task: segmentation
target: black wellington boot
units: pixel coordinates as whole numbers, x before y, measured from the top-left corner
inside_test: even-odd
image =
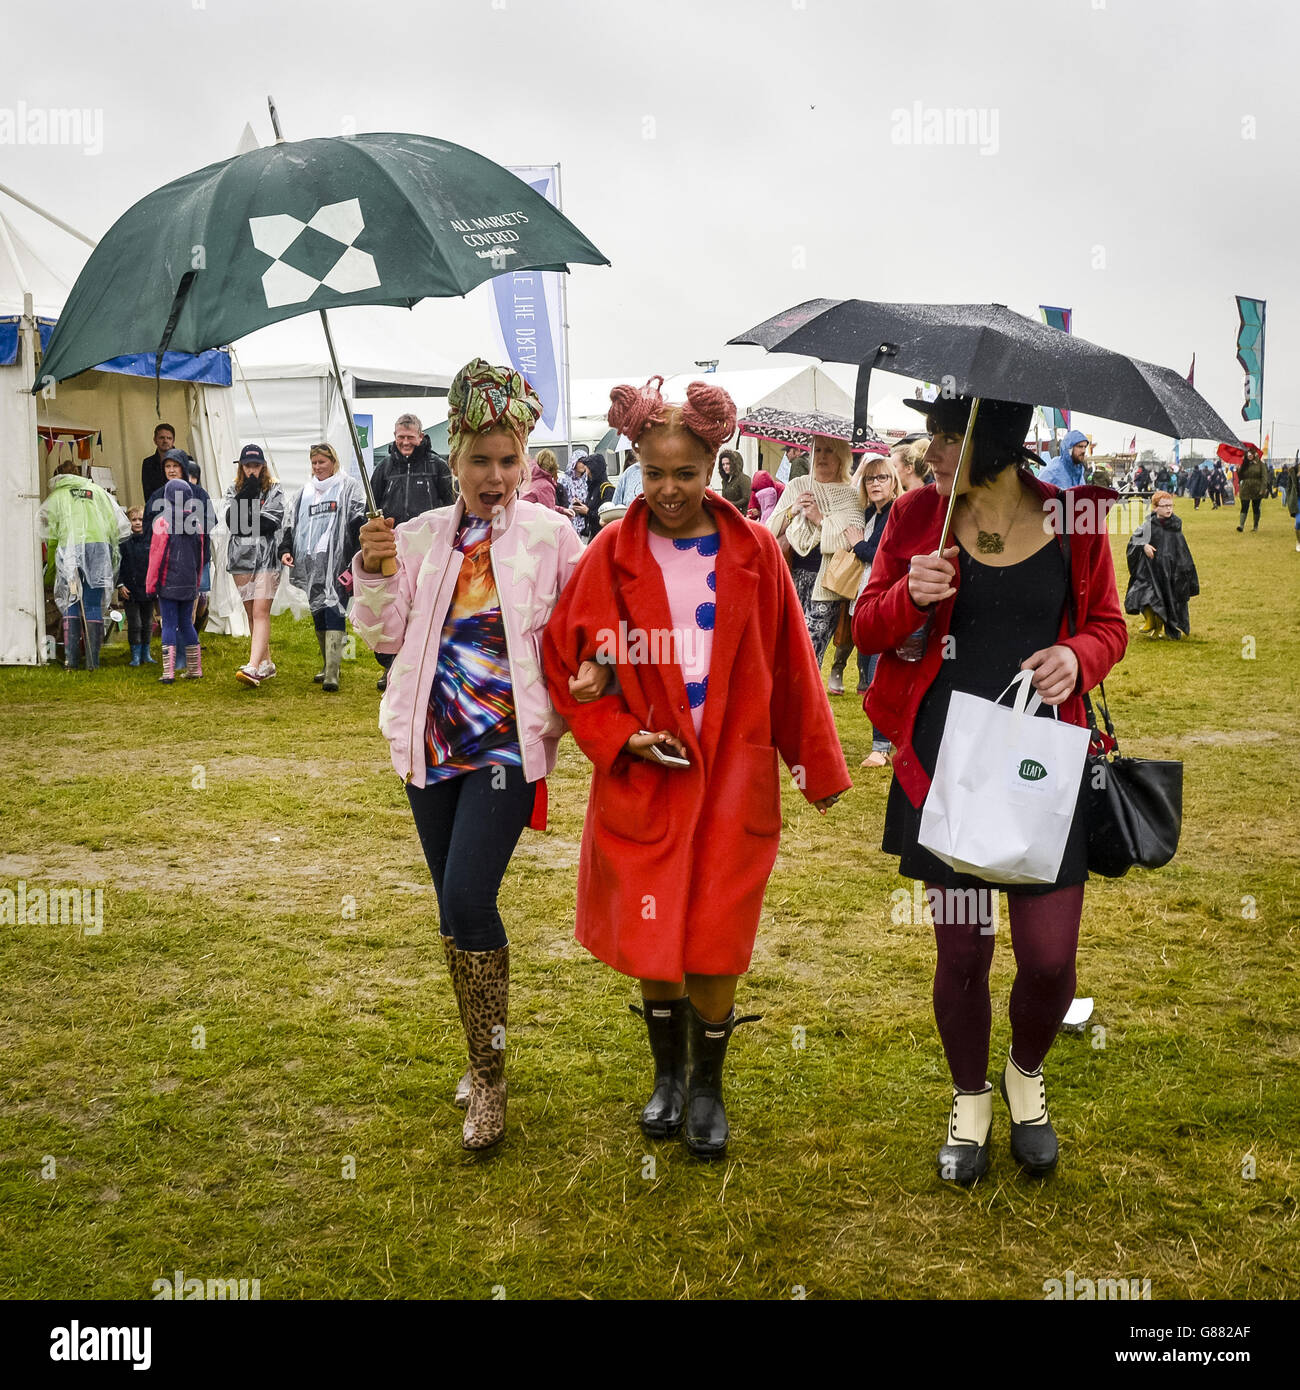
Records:
[[[729,1128],[722,1096],[722,1072],[731,1034],[739,1024],[759,1020],[761,1014],[736,1018],[734,1007],[725,1020],[715,1023],[705,1020],[688,1000],[688,1045],[687,1104],[684,1136],[687,1149],[694,1157],[716,1159],[724,1156],[729,1137]]]
[[[685,1116],[686,1077],[688,1049],[688,1016],[689,1000],[685,995],[671,1000],[643,1000],[643,1008],[628,1006],[646,1020],[650,1047],[655,1066],[654,1089],[640,1116],[640,1127],[647,1137],[658,1139],[672,1137],[681,1129]]]

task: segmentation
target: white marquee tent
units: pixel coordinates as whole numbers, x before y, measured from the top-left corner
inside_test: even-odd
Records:
[[[235,418],[241,443],[260,442],[288,496],[298,490],[310,475],[309,450],[314,443],[332,443],[345,470],[355,474],[355,456],[343,403],[328,363],[253,365],[238,362],[234,389]],[[370,403],[410,398],[445,398],[455,371],[438,369],[426,372],[343,366],[344,386],[355,414],[375,413],[373,445],[391,440],[395,408],[371,412]],[[429,415],[445,415],[445,402],[433,407]]]
[[[39,376],[38,355],[42,336],[46,339],[86,253],[65,234],[89,241],[42,212],[39,235],[27,236],[0,210],[0,339],[9,349],[0,355],[0,665],[35,665],[49,659],[37,511],[60,460],[73,456],[113,490],[122,507],[143,504],[140,461],[152,450],[152,429],[160,417],[154,400],[160,395],[161,418],[177,426],[177,444],[198,460],[205,489],[217,500],[233,477],[231,462],[237,453],[228,388],[180,380],[161,380],[94,369],[35,396],[29,392]],[[227,575],[215,577],[209,630],[247,633],[247,622]],[[70,275],[53,269],[73,261]]]

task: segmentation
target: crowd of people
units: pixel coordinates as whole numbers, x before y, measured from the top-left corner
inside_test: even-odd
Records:
[[[249,660],[234,674],[250,687],[276,676],[269,648],[271,600],[286,577],[306,596],[322,654],[317,683],[336,691],[348,618],[383,666],[379,723],[403,783],[438,901],[441,938],[470,1063],[455,1091],[466,1149],[489,1150],[505,1135],[510,946],[499,904],[500,886],[523,829],[547,824],[546,782],[566,728],[592,765],[577,890],[577,939],[598,958],[638,982],[654,1079],[640,1127],[654,1139],[677,1135],[701,1159],[725,1154],[729,1136],[722,1083],[740,979],[748,970],[781,831],[780,759],[806,799],[824,815],[851,784],[828,697],[841,696],[850,657],[873,738],[862,767],[891,773],[880,844],[926,891],[936,934],[935,1015],[954,1088],[938,1169],[949,1180],[972,1183],[989,1167],[994,1085],[988,1078],[992,894],[1006,893],[1017,972],[1011,998],[1012,1044],[996,1082],[1009,1108],[1011,1151],[1024,1172],[1045,1175],[1058,1161],[1042,1066],[1071,999],[1087,868],[1080,799],[1054,883],[998,883],[954,870],[922,843],[921,818],[953,695],[993,698],[1022,670],[1046,709],[1082,726],[1084,696],[1120,660],[1129,637],[1123,611],[1142,616],[1149,636],[1185,637],[1199,580],[1169,489],[1155,489],[1150,514],[1128,541],[1129,585],[1121,608],[1106,527],[1069,538],[1043,519],[1064,489],[1106,510],[1117,494],[1087,481],[1087,439],[1072,432],[1049,467],[1024,445],[1031,407],[984,400],[968,469],[957,468],[971,402],[962,397],[915,402],[924,426],[889,447],[814,434],[810,450],[790,442],[778,471],[748,473],[735,447],[736,406],[720,387],[695,381],[682,404],[664,400],[662,377],[613,390],[608,422],[634,446],[634,461],[611,481],[603,454],[579,454],[563,469],[553,450],[527,451],[541,404],[519,373],[475,359],[456,376],[449,397],[449,458],[434,453],[415,416],[403,416],[372,480],[382,515],[367,519],[362,489],[327,443],[311,447],[309,483],[287,500],[259,445],[245,445],[219,511],[166,424],[141,469],[147,504],[124,514],[107,493],[64,466],[43,509],[49,573],[64,620],[68,664],[97,665],[107,604],[125,604],[134,665],[149,663],[154,602],[161,612],[163,681],[203,678],[195,617],[212,580],[214,532],[226,530],[225,564],[251,621]],[[1245,520],[1269,486],[1261,455],[1246,449],[1235,473]],[[1284,468],[1275,481],[1292,516],[1297,513],[1297,473]],[[937,545],[955,492],[948,545]]]

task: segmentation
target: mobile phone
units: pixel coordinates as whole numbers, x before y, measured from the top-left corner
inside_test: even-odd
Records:
[[[653,745],[650,750],[652,756],[660,763],[665,766],[680,768],[689,768],[691,764],[689,759],[679,756],[667,750],[661,745]]]
[[[684,768],[688,768],[692,765],[689,760],[665,750],[662,745],[656,744],[649,749],[652,756],[661,764],[665,766]],[[652,731],[642,729],[640,733],[647,736],[654,736]]]

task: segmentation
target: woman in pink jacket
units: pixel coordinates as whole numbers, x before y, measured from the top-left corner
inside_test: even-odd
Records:
[[[445,954],[467,1041],[470,1066],[457,1089],[456,1103],[467,1108],[462,1141],[467,1150],[489,1149],[504,1136],[506,1093],[504,1072],[510,950],[497,903],[500,885],[524,827],[545,828],[545,778],[553,769],[563,724],[550,703],[539,660],[542,631],[583,550],[579,539],[562,515],[516,497],[529,469],[525,443],[543,407],[519,373],[475,359],[458,373],[449,392],[450,462],[460,484],[459,500],[395,526],[393,518],[373,518],[360,531],[361,550],[353,560],[352,625],[377,653],[395,653],[378,719],[398,775],[402,776],[436,892]],[[593,664],[577,675],[574,696],[597,698],[607,676]],[[386,578],[381,571],[386,558],[396,558],[397,572]]]

